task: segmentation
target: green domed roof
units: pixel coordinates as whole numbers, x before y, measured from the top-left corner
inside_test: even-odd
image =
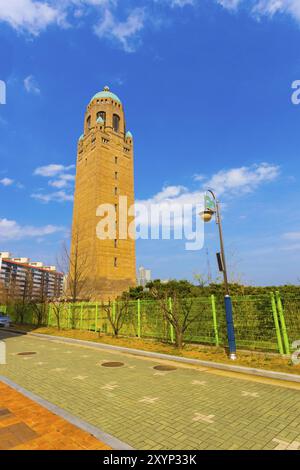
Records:
[[[108,86],[105,86],[103,90],[104,91],[99,92],[93,96],[92,100],[91,101],[95,99],[108,98],[110,98],[116,101],[121,104],[121,100],[118,97],[118,96],[111,92]]]
[[[79,140],[83,140],[84,136],[84,134],[82,134],[79,139]]]
[[[127,131],[126,134],[126,138],[131,138],[132,140],[133,136],[132,133],[129,131]]]
[[[102,117],[100,115],[97,119],[97,123],[102,124],[104,124],[104,121]]]

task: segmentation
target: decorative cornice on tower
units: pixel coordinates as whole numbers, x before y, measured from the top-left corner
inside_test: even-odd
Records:
[[[111,99],[122,105],[121,101],[117,95],[111,92],[109,87],[107,86],[105,86],[103,90],[103,91],[96,93],[91,100],[90,103],[94,100],[99,99]]]

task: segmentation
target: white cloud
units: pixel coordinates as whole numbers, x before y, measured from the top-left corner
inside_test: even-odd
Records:
[[[63,175],[59,175],[59,178],[55,180],[50,180],[48,183],[50,186],[61,189],[64,188],[69,187],[74,181],[75,180],[75,176],[70,174],[61,174]]]
[[[145,12],[143,8],[134,8],[125,21],[119,21],[109,9],[105,9],[104,14],[102,19],[94,28],[96,35],[101,38],[106,38],[114,40],[120,43],[126,52],[132,52],[135,50],[136,46],[135,42],[137,33],[143,29],[145,18]]]
[[[202,174],[195,174],[193,177],[194,180],[197,181],[202,181],[206,179],[206,176]]]
[[[198,1],[199,0],[152,0],[156,3],[164,3],[172,7],[172,8],[177,7],[183,7],[187,5],[196,5]]]
[[[53,225],[48,225],[40,227],[36,227],[28,225],[20,225],[15,221],[4,218],[0,220],[0,240],[17,240],[27,238],[38,237],[50,235],[60,232],[64,232],[66,228]]]
[[[44,203],[55,202],[60,202],[73,201],[73,195],[64,190],[71,187],[75,179],[75,175],[66,172],[74,168],[76,165],[71,165],[67,166],[59,164],[51,164],[36,168],[33,175],[45,177],[56,178],[48,180],[48,185],[54,188],[58,189],[58,191],[51,193],[46,193],[40,192],[34,193],[30,196]]]
[[[234,168],[229,170],[221,170],[205,182],[205,186],[215,189],[218,194],[229,193],[245,193],[254,191],[261,184],[273,181],[280,175],[280,168],[276,165],[263,163],[261,164],[257,164],[247,167]]]
[[[238,7],[242,5],[249,9],[250,14],[252,14],[258,19],[264,16],[272,17],[277,14],[285,14],[289,15],[295,19],[296,21],[300,21],[300,0],[254,0],[251,2],[244,0],[217,0],[217,3],[221,4],[225,8],[232,10],[237,10]]]
[[[271,16],[271,17],[277,13],[285,13],[289,14],[299,21],[300,19],[300,4],[299,0],[258,0],[252,11],[259,16],[266,15]]]
[[[283,238],[287,240],[294,241],[300,241],[300,232],[287,232],[283,234]]]
[[[215,190],[218,195],[224,194],[229,195],[233,193],[243,194],[253,192],[258,186],[275,180],[280,175],[280,170],[278,166],[265,163],[245,167],[235,168],[227,170],[221,170],[213,175],[204,182],[201,176],[201,189],[192,191],[182,185],[164,186],[162,190],[147,200],[136,201],[142,203],[146,204],[165,203],[172,202],[181,204],[190,203],[194,204],[198,202],[203,195],[203,191],[207,188],[211,188]]]
[[[53,6],[44,1],[26,0],[0,0],[0,21],[5,22],[18,31],[26,31],[33,35],[37,35],[42,31],[46,29],[49,25],[54,23],[59,24],[63,21],[64,15],[63,11],[57,6]]]
[[[149,209],[153,205],[167,205],[180,206],[191,205],[194,207],[203,204],[204,190],[210,187],[214,189],[219,197],[221,194],[223,197],[232,194],[241,195],[255,191],[259,185],[273,181],[279,176],[279,167],[274,165],[264,163],[262,164],[249,166],[220,171],[203,181],[202,174],[200,179],[201,183],[201,187],[196,190],[190,190],[184,186],[180,185],[169,186],[165,186],[159,192],[147,199],[143,200],[137,200],[136,203],[141,204]],[[143,225],[147,225],[147,219],[142,216],[138,221]],[[163,219],[159,222],[163,225]],[[177,221],[181,222],[180,217]],[[223,202],[223,207],[226,205]]]
[[[280,248],[281,251],[285,251],[292,252],[292,253],[294,257],[295,252],[299,252],[300,250],[300,243],[296,243],[292,244],[289,243],[289,244]],[[274,249],[270,249],[270,252],[274,252]]]
[[[9,186],[13,184],[14,182],[14,180],[6,177],[0,180],[0,184],[2,184],[4,186]]]
[[[179,185],[177,186],[166,186],[159,192],[146,200],[136,200],[136,222],[138,226],[148,229],[148,224],[151,218],[151,227],[168,226],[169,222],[169,217],[165,216],[164,209],[169,210],[173,213],[171,224],[175,227],[182,228],[182,216],[184,210],[184,223],[188,224],[190,221],[190,225],[197,206],[200,210],[203,205],[204,195],[203,190],[190,191],[184,186]],[[161,212],[161,216],[156,216],[153,214]]]
[[[34,175],[46,177],[53,177],[58,175],[75,167],[75,165],[63,166],[65,165],[57,164],[50,164],[48,165],[36,168],[34,172]]]
[[[83,21],[92,8],[94,9],[93,14],[96,19],[94,26],[94,31],[99,37],[117,40],[122,46],[125,51],[132,52],[135,48],[134,41],[138,32],[144,27],[144,18],[145,20],[144,8],[133,8],[128,16],[124,21],[120,20],[118,16],[121,2],[117,0],[19,0],[0,0],[0,21],[8,23],[11,27],[18,31],[27,33],[36,36],[45,30],[49,25],[57,25],[64,28],[71,27],[78,24],[78,18]],[[174,3],[189,3],[193,0],[173,0]],[[30,90],[38,90],[38,86],[29,84]],[[32,81],[34,77],[30,76],[25,80]],[[99,15],[103,16],[99,22]]]
[[[28,75],[24,80],[24,86],[26,91],[31,94],[36,94],[36,95],[40,94],[40,89],[38,85],[36,80],[33,75]]]
[[[217,2],[225,8],[232,10],[236,9],[240,4],[242,0],[217,0]]]
[[[182,7],[186,5],[193,5],[195,4],[195,0],[171,0],[170,3],[172,7],[177,7],[175,6]]]
[[[120,19],[120,13],[123,2],[119,0],[0,0],[0,21],[8,24],[18,32],[25,32],[35,36],[46,30],[51,25],[56,25],[63,28],[78,26],[78,21],[83,25],[91,11],[95,19],[93,29],[100,38],[106,38],[120,43],[125,51],[130,52],[134,51],[137,45],[138,35],[144,27],[146,22],[146,17],[150,19],[151,11],[149,7],[150,0],[141,0],[138,8],[132,8],[131,12],[125,20]],[[273,17],[276,13],[288,14],[300,22],[300,0],[214,0],[214,2],[231,11],[236,10],[242,7],[258,19],[264,16]],[[154,2],[168,5],[172,8],[181,8],[187,5],[195,6],[195,8],[201,4],[200,0],[151,0]],[[103,16],[99,22],[99,15]]]
[[[31,197],[44,203],[55,202],[66,202],[73,201],[73,194],[68,193],[63,190],[61,190],[56,192],[50,193],[32,193]]]
[[[183,186],[169,186],[165,187],[158,193],[153,197],[153,202],[165,202],[165,201],[180,197],[181,195],[187,191],[187,190],[188,189]]]

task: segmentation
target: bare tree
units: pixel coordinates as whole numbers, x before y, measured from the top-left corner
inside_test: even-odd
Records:
[[[7,289],[3,282],[1,280],[0,282],[0,305],[7,305],[8,299],[8,294]]]
[[[32,276],[31,272],[28,268],[24,268],[24,274],[22,288],[17,281],[16,276],[12,273],[10,273],[9,281],[6,285],[3,283],[0,284],[0,305],[5,304],[13,313],[14,322],[23,324],[25,319],[26,312],[28,311],[31,300],[32,290]]]
[[[32,294],[33,284],[33,278],[31,269],[26,269],[24,281],[24,286],[22,291],[21,296],[19,296],[13,301],[14,305],[14,309],[16,314],[16,322],[24,323],[25,317],[30,307]]]
[[[38,291],[36,287],[32,292],[30,301],[29,305],[33,314],[36,319],[37,326],[40,326],[44,324],[46,320],[48,308],[47,284],[44,274],[42,274],[41,280],[38,286]]]
[[[200,273],[194,273],[193,278],[194,276],[194,279],[201,288],[202,288],[210,284],[211,280],[211,276],[207,275],[207,276]]]
[[[88,278],[88,256],[80,250],[80,236],[78,230],[73,234],[71,253],[69,251],[68,247],[65,243],[63,244],[61,257],[58,261],[59,269],[67,275],[67,284],[66,289],[68,297],[73,303],[83,299],[88,300],[91,296],[91,289],[90,282]]]
[[[73,230],[71,251],[65,242],[63,245],[61,254],[57,260],[57,263],[61,272],[65,274],[64,293],[63,295],[64,299],[74,304],[83,300],[87,301],[91,299],[94,287],[89,276],[89,271],[88,258],[87,254],[80,249],[80,245],[81,239],[79,230]],[[71,325],[74,330],[76,324],[76,309],[71,308]],[[59,306],[57,302],[54,308],[59,315]]]
[[[57,328],[59,331],[61,328],[61,319],[67,303],[65,299],[57,298],[51,298],[49,301],[49,306],[50,310],[54,315],[56,320]]]
[[[178,349],[182,349],[183,345],[184,345],[183,341],[184,335],[189,327],[197,318],[199,313],[197,311],[193,316],[192,311],[193,303],[193,299],[190,299],[178,296],[176,292],[173,292],[172,298],[167,295],[161,296],[158,291],[154,290],[152,293],[154,297],[159,303],[161,311],[165,319],[173,326],[175,335],[175,344]]]
[[[118,337],[120,331],[128,314],[129,308],[129,302],[126,298],[124,300],[112,303],[110,300],[107,304],[102,303],[102,307],[105,312],[110,323],[112,327],[114,336]]]

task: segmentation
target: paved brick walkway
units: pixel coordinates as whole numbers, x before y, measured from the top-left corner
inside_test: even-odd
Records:
[[[43,340],[28,336],[6,338],[8,354],[8,365],[0,367],[0,375],[4,375],[29,390],[137,449],[300,449],[300,388],[299,384],[281,386],[267,379],[250,378],[211,369],[177,366],[176,370],[168,372],[157,371],[153,367],[164,362],[93,348]],[[102,367],[103,363],[109,361],[125,363],[122,367]],[[36,354],[22,357],[19,352],[35,352]]]
[[[0,381],[0,450],[90,450],[88,449],[101,450],[110,448],[92,436],[79,429],[63,419],[50,412],[41,406],[25,397]]]

